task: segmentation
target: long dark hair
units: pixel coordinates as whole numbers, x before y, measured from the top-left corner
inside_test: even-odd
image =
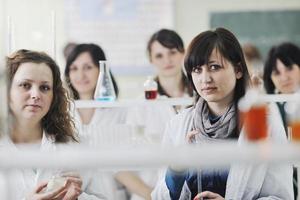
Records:
[[[245,95],[246,89],[249,83],[249,74],[243,53],[241,46],[234,34],[228,30],[224,28],[218,28],[213,31],[209,30],[201,33],[194,38],[188,48],[185,58],[184,64],[187,74],[188,78],[197,94],[199,96],[193,83],[191,74],[194,69],[198,67],[203,65],[208,64],[211,53],[215,49],[227,60],[235,67],[240,70],[243,74],[241,78],[237,80],[234,92],[234,101],[236,105],[240,98]]]
[[[209,30],[201,33],[194,38],[188,48],[185,59],[184,64],[188,77],[197,95],[196,99],[199,99],[200,97],[192,80],[192,71],[200,66],[204,65],[208,65],[209,58],[215,48],[226,60],[227,60],[237,69],[242,72],[242,77],[237,80],[234,91],[234,95],[233,100],[237,115],[236,120],[236,127],[234,131],[233,137],[238,137],[240,131],[239,128],[240,121],[237,110],[238,101],[245,95],[247,86],[250,82],[249,74],[241,46],[234,34],[228,30],[224,28],[218,28],[213,31]]]
[[[184,53],[184,51],[185,53],[183,40],[181,38],[175,31],[167,29],[161,29],[153,34],[150,38],[147,45],[147,50],[149,58],[150,60],[151,54],[151,47],[154,42],[157,41],[163,46],[169,49],[177,49],[179,52]],[[182,84],[187,92],[189,96],[193,96],[193,89],[190,83],[187,78],[186,74],[185,74],[182,69]],[[164,95],[170,97],[170,96],[164,89],[160,83],[158,77],[156,77],[155,80],[157,82],[158,86],[158,92],[160,95]]]
[[[72,85],[70,81],[70,77],[69,75],[70,71],[70,67],[74,61],[80,54],[85,52],[89,53],[95,66],[97,66],[99,69],[99,61],[102,60],[106,60],[106,56],[105,56],[104,52],[101,47],[95,44],[89,43],[91,44],[80,44],[75,47],[68,57],[64,73],[65,77],[65,79],[72,93],[74,99],[77,100],[79,99],[79,95],[75,88]],[[112,78],[112,80],[116,95],[118,98],[119,90],[117,84],[114,77],[110,70],[110,74]]]
[[[299,68],[300,66],[300,51],[299,47],[294,44],[286,42],[281,44],[277,46],[273,46],[270,50],[264,66],[264,76],[263,74],[264,85],[266,92],[270,94],[274,94],[275,90],[275,86],[272,80],[271,79],[271,75],[274,70],[277,70],[276,61],[278,58],[287,68],[291,68],[293,64],[297,64]]]
[[[51,69],[53,76],[53,99],[50,108],[48,112],[43,118],[41,123],[42,127],[45,132],[47,136],[52,136],[55,140],[55,142],[64,143],[70,141],[77,141],[74,135],[75,130],[73,121],[70,115],[69,109],[70,107],[70,100],[67,92],[64,88],[61,80],[60,71],[58,66],[53,59],[43,52],[39,52],[21,49],[6,58],[6,65],[8,76],[8,89],[10,90],[13,79],[20,65],[24,63],[43,63],[47,65]]]

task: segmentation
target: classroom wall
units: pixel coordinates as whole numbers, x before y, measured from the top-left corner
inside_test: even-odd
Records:
[[[4,59],[1,59],[4,57],[5,45],[6,47],[5,42],[5,34],[4,30],[5,22],[5,13],[4,4],[3,0],[0,0],[0,59],[1,57],[0,62],[0,72],[3,68]]]
[[[176,0],[175,3],[175,22],[176,30],[181,34],[184,40],[187,45],[192,39],[196,35],[200,32],[205,30],[209,28],[209,16],[210,12],[223,11],[256,11],[279,10],[300,10],[300,0],[262,0],[258,1],[244,0],[212,0],[208,1],[202,0],[189,0],[185,1],[181,0]]]
[[[174,5],[175,10],[174,15],[175,29],[182,37],[184,41],[186,48],[195,35],[196,36],[199,33],[210,28],[210,13],[218,11],[256,11],[279,10],[295,10],[300,9],[300,0],[264,0],[258,1],[242,0],[212,0],[208,1],[202,0],[174,0],[175,6]],[[125,85],[131,81],[130,87],[138,94],[142,94],[142,84],[146,77],[137,76],[139,77],[124,76],[119,78],[119,82]],[[128,90],[130,95],[134,95],[130,90]]]
[[[1,36],[0,53],[1,58],[7,53],[5,52],[6,46],[6,22],[7,15],[10,15],[15,25],[14,29],[15,41],[13,41],[13,49],[24,48],[28,48],[47,51],[51,56],[53,54],[51,42],[52,37],[51,28],[51,10],[55,10],[57,19],[56,30],[57,37],[56,38],[57,45],[56,60],[63,69],[65,62],[62,53],[62,48],[68,41],[64,29],[64,0],[28,0],[24,1],[18,0],[0,0],[0,32]],[[186,46],[196,34],[209,28],[209,16],[210,12],[218,11],[265,10],[279,10],[300,9],[300,0],[260,0],[259,2],[247,0],[242,1],[238,0],[212,0],[208,1],[200,0],[174,0],[174,19],[175,25],[174,29],[182,36],[185,42]],[[121,89],[120,98],[127,98],[139,96],[143,94],[142,84],[146,78],[146,74],[136,75],[130,75],[130,71],[126,74],[115,74]],[[0,63],[4,60],[2,58]]]

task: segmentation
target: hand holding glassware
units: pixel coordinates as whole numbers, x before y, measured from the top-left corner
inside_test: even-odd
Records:
[[[56,190],[56,189],[62,187],[63,185],[64,187],[66,183],[66,179],[65,178],[60,176],[61,175],[55,174],[57,175],[53,175],[49,181],[47,185],[46,192],[50,192]]]

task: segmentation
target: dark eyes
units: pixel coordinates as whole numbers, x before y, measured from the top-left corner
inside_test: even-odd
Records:
[[[282,73],[283,75],[284,72],[281,72],[275,69],[276,70],[274,70],[270,73],[274,76],[278,76]],[[285,72],[287,72],[293,71],[293,68],[291,67],[287,67],[285,70]]]
[[[221,66],[217,64],[213,64],[209,66],[210,68],[210,70],[215,70],[213,71],[220,69],[221,67]]]
[[[77,67],[70,67],[70,71],[76,71],[77,69]]]
[[[162,58],[162,54],[157,54],[156,53],[155,58],[160,59]]]
[[[83,68],[85,69],[89,69],[89,70],[93,68],[93,66],[89,65],[88,65]]]
[[[279,75],[280,74],[278,70],[273,70],[272,73],[272,75]]]
[[[212,64],[208,66],[208,71],[217,71],[222,68],[222,66],[217,64]],[[201,73],[203,69],[202,70],[203,66],[200,67],[198,66],[194,68],[192,72],[197,73]]]
[[[89,65],[84,65],[83,68],[83,70],[89,70],[93,68],[93,66]],[[76,71],[79,69],[75,66],[71,66],[73,67],[70,67],[70,71]]]
[[[177,54],[178,52],[178,50],[177,49],[173,49],[168,51],[169,56],[172,56]],[[163,58],[163,54],[159,53],[154,56],[154,57],[158,59],[159,59]]]
[[[194,68],[192,72],[197,73],[201,73],[202,72],[202,68],[200,67],[196,67],[198,68]]]
[[[41,85],[40,88],[41,91],[45,91],[45,92],[50,90],[51,89],[50,86],[46,85]]]
[[[178,51],[176,50],[172,50],[171,49],[170,54],[173,55],[177,54]]]
[[[283,69],[279,70],[276,68],[273,69],[271,73],[272,75],[277,76],[278,76],[287,72],[291,72],[293,73],[292,71],[294,70],[296,66],[294,65],[288,65],[290,66],[285,66]]]
[[[43,84],[39,86],[40,91],[45,92],[50,91],[51,89],[51,87],[50,86],[46,84]],[[19,87],[25,90],[29,90],[32,86],[32,84],[28,83],[24,82],[26,83],[23,83],[19,84]]]
[[[19,86],[22,88],[26,89],[30,89],[31,85],[28,83],[21,83]]]

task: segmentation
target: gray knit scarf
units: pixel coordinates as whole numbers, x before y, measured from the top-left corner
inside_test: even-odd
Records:
[[[205,141],[220,139],[224,139],[232,137],[235,133],[236,123],[236,111],[234,104],[232,103],[227,110],[224,115],[222,115],[220,119],[216,122],[212,124],[211,123],[209,119],[209,110],[208,106],[206,102],[203,98],[199,98],[198,102],[196,103],[194,111],[193,124],[193,130],[197,130],[201,133],[196,135],[196,140]]]

